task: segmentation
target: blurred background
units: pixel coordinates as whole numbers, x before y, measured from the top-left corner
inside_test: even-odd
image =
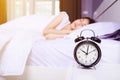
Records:
[[[65,11],[69,14],[70,18],[71,22],[72,21],[78,18],[83,17],[89,17],[93,18],[93,15],[96,10],[102,2],[104,0],[0,0],[0,24],[1,24],[14,19],[20,17],[28,15],[35,15],[33,14],[42,15],[54,15],[60,12],[61,11]]]

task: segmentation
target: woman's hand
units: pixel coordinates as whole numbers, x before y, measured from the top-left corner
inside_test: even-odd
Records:
[[[73,31],[69,30],[58,30],[54,29],[51,29],[47,30],[45,33],[44,31],[44,36],[49,34],[53,34],[62,35],[60,34],[64,35],[66,34],[66,35],[71,33]]]
[[[51,39],[62,38],[67,35],[71,33],[72,32],[74,31],[68,30],[49,30],[47,34],[45,35],[44,35],[46,39]]]
[[[50,40],[51,40],[59,38],[62,38],[66,35],[64,34],[59,35],[55,34],[49,34],[45,36],[45,39]]]

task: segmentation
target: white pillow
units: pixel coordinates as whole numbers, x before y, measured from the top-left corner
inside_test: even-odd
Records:
[[[68,37],[75,39],[77,35],[79,36],[82,30],[88,29],[92,29],[95,33],[97,37],[98,36],[106,34],[113,32],[118,29],[120,29],[120,24],[113,22],[98,22],[96,23],[90,24],[78,29],[79,30],[75,30],[74,32],[67,36]],[[93,35],[88,32],[84,32],[83,37],[84,35],[87,36],[85,35],[89,36],[88,35],[92,36]]]

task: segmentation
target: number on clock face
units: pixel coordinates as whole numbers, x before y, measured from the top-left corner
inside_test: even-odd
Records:
[[[78,60],[81,64],[90,65],[96,61],[98,57],[98,52],[97,48],[93,45],[88,43],[83,43],[85,44],[80,45],[77,50],[76,53],[76,55]]]

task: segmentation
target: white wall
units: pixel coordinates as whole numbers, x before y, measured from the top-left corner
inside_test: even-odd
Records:
[[[94,13],[94,19],[98,21],[112,21],[112,22],[119,22],[120,23],[120,0],[105,0],[101,4],[98,9],[95,11],[95,13]],[[108,6],[110,6],[113,2],[116,1],[116,3],[111,6],[108,10],[101,15],[101,16],[99,16],[105,9],[108,8]],[[99,16],[99,17],[98,17]]]

